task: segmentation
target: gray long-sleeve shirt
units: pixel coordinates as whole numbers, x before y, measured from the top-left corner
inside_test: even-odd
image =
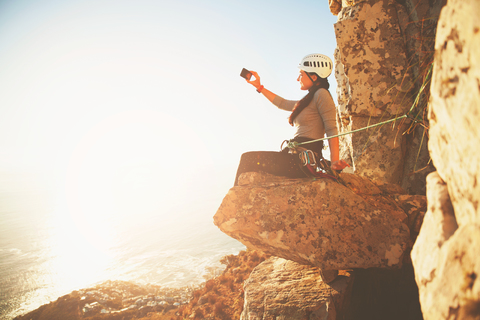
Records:
[[[294,125],[296,129],[294,137],[304,137],[314,139],[324,138],[325,132],[329,137],[338,134],[336,122],[336,111],[333,99],[328,91],[322,88],[316,91],[312,100],[308,106],[294,119]],[[297,101],[283,99],[277,95],[272,102],[280,109],[288,111],[292,111]]]

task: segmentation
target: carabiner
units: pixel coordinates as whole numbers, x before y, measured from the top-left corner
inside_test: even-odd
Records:
[[[300,158],[303,164],[303,166],[309,165],[313,167],[317,166],[316,165],[316,162],[314,153],[310,150],[305,150],[299,154],[299,158]],[[310,160],[312,159],[313,161]]]

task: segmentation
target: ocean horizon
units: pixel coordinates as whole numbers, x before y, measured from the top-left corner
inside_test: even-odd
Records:
[[[86,288],[110,280],[121,280],[141,284],[153,284],[171,288],[198,285],[215,272],[223,269],[219,261],[225,255],[237,253],[245,247],[239,242],[223,234],[213,223],[213,216],[227,190],[222,186],[214,187],[215,182],[200,178],[189,182],[189,187],[166,200],[162,199],[160,204],[145,206],[141,203],[135,204],[135,197],[116,211],[101,201],[95,203],[100,207],[89,213],[88,206],[82,209],[85,215],[74,215],[65,203],[65,196],[28,175],[0,174],[0,285],[2,289],[0,295],[0,318],[8,320],[37,308],[75,290]]]

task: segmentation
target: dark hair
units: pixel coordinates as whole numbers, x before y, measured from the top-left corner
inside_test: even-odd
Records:
[[[328,90],[329,88],[329,84],[327,78],[323,78],[319,77],[316,73],[307,73],[307,74],[311,80],[311,75],[317,75],[317,80],[313,82],[313,86],[308,90],[309,92],[300,100],[296,103],[289,118],[289,122],[293,127],[293,121],[304,108],[309,105],[312,100],[314,96],[315,92],[321,88]]]

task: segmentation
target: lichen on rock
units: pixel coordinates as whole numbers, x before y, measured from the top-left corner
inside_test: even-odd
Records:
[[[408,217],[395,201],[385,196],[377,186],[367,179],[349,174],[341,174],[340,177],[345,185],[330,179],[299,179],[293,180],[283,179],[284,183],[276,177],[269,181],[269,175],[258,173],[244,173],[261,177],[255,179],[266,182],[262,185],[256,184],[233,187],[224,199],[214,218],[214,223],[225,233],[245,244],[248,247],[257,249],[272,255],[295,261],[301,264],[315,266],[325,270],[342,270],[352,268],[364,268],[379,267],[392,268],[401,266],[403,256],[408,247],[409,240]]]

